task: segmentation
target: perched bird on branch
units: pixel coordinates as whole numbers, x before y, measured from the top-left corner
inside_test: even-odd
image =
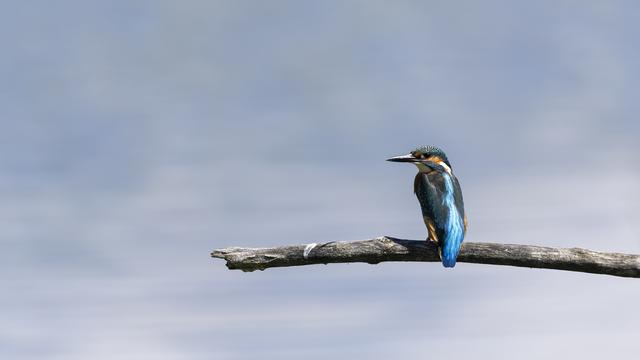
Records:
[[[418,173],[414,180],[414,192],[419,200],[424,221],[428,231],[428,239],[437,243],[441,260],[444,266],[451,268],[455,266],[457,257],[467,229],[467,219],[465,214],[462,193],[458,179],[453,173],[451,166],[444,151],[434,146],[421,146],[406,155],[393,157],[386,160],[396,162],[406,162],[415,164],[418,168]]]

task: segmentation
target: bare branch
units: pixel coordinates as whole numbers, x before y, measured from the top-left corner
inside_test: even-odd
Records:
[[[263,270],[267,268],[317,264],[361,262],[375,264],[386,261],[410,261],[433,262],[440,261],[437,251],[437,247],[433,242],[397,239],[389,237],[381,237],[369,240],[346,242],[331,242],[320,244],[297,245],[268,248],[240,248],[236,247],[213,250],[212,257],[226,259],[228,269],[239,269],[245,271]],[[558,248],[524,245],[488,243],[465,243],[458,257],[459,262],[564,270],[627,277],[640,277],[640,255],[598,252],[577,248]]]

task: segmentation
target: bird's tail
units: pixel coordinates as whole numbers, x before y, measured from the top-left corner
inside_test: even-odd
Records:
[[[440,258],[444,267],[449,268],[453,268],[456,264],[457,257],[459,253],[463,238],[461,237],[453,237],[445,240],[442,247],[438,247]]]

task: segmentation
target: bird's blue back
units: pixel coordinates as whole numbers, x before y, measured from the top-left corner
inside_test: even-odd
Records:
[[[454,267],[465,233],[465,221],[464,206],[461,189],[458,180],[453,174],[443,170],[436,170],[428,173],[420,172],[415,176],[414,189],[420,203],[423,216],[433,222],[439,245],[442,262],[445,267]]]

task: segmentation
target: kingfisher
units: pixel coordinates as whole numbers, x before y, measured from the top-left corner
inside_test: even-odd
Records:
[[[386,161],[414,163],[417,167],[418,172],[414,180],[414,191],[420,204],[424,222],[427,228],[428,240],[437,242],[439,255],[444,267],[450,268],[454,267],[467,229],[467,218],[465,214],[462,192],[458,179],[453,173],[451,165],[443,150],[435,146],[428,145],[419,147],[405,155],[393,157]]]

